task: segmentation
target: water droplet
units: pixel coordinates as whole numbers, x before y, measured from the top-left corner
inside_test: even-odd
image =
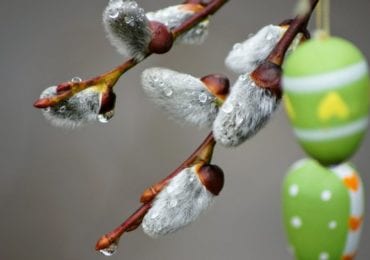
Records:
[[[168,185],[170,186],[167,186],[167,193],[172,193],[175,189],[176,188],[172,185]]]
[[[115,242],[113,243],[108,247],[104,249],[100,250],[100,254],[101,253],[106,256],[111,256],[115,254],[117,250],[118,246],[118,242]]]
[[[98,121],[101,123],[108,123],[110,120],[114,115],[114,110],[110,110],[112,111],[107,112],[104,114],[99,114],[98,117]]]
[[[239,126],[244,122],[244,117],[243,117],[239,115],[237,115],[235,121],[236,125]]]
[[[221,110],[222,108],[222,111],[228,114],[232,112],[234,108],[233,105],[230,104],[230,103],[226,103],[222,106]]]
[[[199,101],[202,103],[206,103],[208,99],[208,95],[205,93],[201,93],[199,96]]]
[[[170,207],[173,208],[177,206],[178,202],[177,200],[171,200],[169,204]]]
[[[135,9],[139,6],[138,5],[136,2],[131,2],[129,5],[130,8]]]
[[[153,212],[150,217],[151,219],[155,219],[159,217],[159,213],[157,212]]]
[[[240,80],[245,81],[248,79],[248,78],[247,74],[244,74],[240,76]]]
[[[197,30],[196,28],[195,34],[197,35],[201,35],[203,32],[204,31],[200,28],[198,28]]]
[[[72,83],[77,83],[82,82],[82,79],[79,77],[73,77],[71,80]]]
[[[66,111],[66,106],[62,105],[64,106],[62,106],[59,108],[59,112],[63,112],[62,113]]]
[[[114,19],[118,18],[119,14],[120,14],[119,10],[115,9],[112,9],[108,11],[108,14],[110,18]]]
[[[164,92],[167,97],[168,97],[172,96],[173,92],[172,88],[168,87],[164,89]]]
[[[233,50],[237,50],[241,49],[242,45],[241,43],[236,43],[235,45],[234,43]]]
[[[273,39],[273,35],[271,32],[266,35],[266,40],[269,41]]]
[[[125,19],[126,24],[132,25],[134,22],[134,17],[132,16],[125,16],[124,21]]]

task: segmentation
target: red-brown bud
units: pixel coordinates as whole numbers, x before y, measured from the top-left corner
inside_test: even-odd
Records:
[[[110,88],[102,93],[100,103],[100,107],[99,114],[105,114],[109,112],[114,110],[116,99],[116,95]]]
[[[280,98],[282,94],[281,91],[281,81],[282,71],[281,66],[268,61],[266,61],[260,65],[257,69],[252,72],[251,77],[255,82],[258,87],[268,89],[278,97]]]
[[[150,43],[149,44],[149,51],[153,53],[160,54],[162,54],[168,52],[172,47],[174,40],[173,34],[172,33],[167,26],[159,22],[155,21],[151,21],[150,24],[150,28],[152,32],[152,39]]]
[[[225,76],[220,74],[213,74],[202,77],[201,80],[206,86],[210,93],[217,97],[219,99],[223,101],[225,100],[229,93],[230,89],[230,83],[229,79]]]
[[[206,188],[211,193],[216,196],[220,193],[224,185],[224,174],[222,169],[216,165],[206,164],[201,164],[196,170],[198,176],[201,182]]]

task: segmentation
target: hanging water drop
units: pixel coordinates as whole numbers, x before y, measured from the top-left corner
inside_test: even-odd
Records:
[[[99,122],[102,123],[108,123],[110,120],[114,115],[114,110],[112,110],[103,114],[99,114],[98,117],[97,116]]]
[[[113,243],[108,247],[99,251],[101,253],[106,256],[111,256],[115,254],[118,248],[118,242],[115,242]]]

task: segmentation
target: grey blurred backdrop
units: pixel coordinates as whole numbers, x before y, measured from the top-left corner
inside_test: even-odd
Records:
[[[123,61],[106,39],[101,23],[101,14],[108,0],[50,0],[22,1],[0,0],[0,70],[1,92],[0,111],[1,127],[0,150],[0,256],[0,260],[81,259],[105,259],[92,248],[99,236],[110,230],[137,208],[139,196],[143,189],[166,175],[188,156],[208,133],[191,127],[180,126],[170,120],[146,98],[140,86],[140,74],[143,69],[152,66],[164,66],[201,76],[211,73],[226,73],[233,81],[236,77],[224,67],[223,60],[233,44],[246,38],[248,34],[269,23],[276,23],[291,16],[295,0],[247,0],[231,0],[212,20],[210,38],[200,47],[176,46],[169,54],[152,57],[125,75],[117,85],[118,104],[115,117],[109,124],[103,125],[97,123],[75,131],[68,131],[50,126],[32,104],[44,88],[77,76],[87,78],[108,70]],[[283,110],[280,108],[269,124],[254,138],[240,147],[230,150],[218,146],[215,152],[214,162],[222,166],[226,174],[226,185],[215,205],[195,223],[177,234],[156,240],[149,239],[140,229],[123,237],[118,253],[110,259],[180,259],[237,259],[278,260],[291,259],[281,223],[280,196],[280,185],[288,167],[297,160],[305,156],[295,140]],[[332,1],[332,33],[350,39],[370,58],[369,18],[370,0],[349,1]],[[370,135],[353,159],[368,187],[370,182]],[[370,238],[370,214],[367,219],[358,256],[360,260],[370,259],[370,249],[367,245]],[[180,1],[164,0],[156,1],[138,0],[146,10],[154,10]]]

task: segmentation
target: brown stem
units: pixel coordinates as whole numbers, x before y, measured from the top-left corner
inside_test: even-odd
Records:
[[[147,203],[151,202],[160,191],[165,187],[169,180],[170,180],[174,177],[185,168],[189,167],[199,162],[203,162],[208,163],[210,162],[212,158],[213,152],[216,142],[214,138],[212,131],[197,149],[177,168],[169,175],[165,178],[152,186],[146,189],[143,193],[140,200],[143,203]]]
[[[129,231],[133,231],[134,227],[138,227],[138,226],[145,215],[150,208],[152,204],[144,204],[134,213],[126,220],[120,225],[116,228],[110,232],[104,235],[100,238],[96,244],[95,249],[98,250],[102,250],[107,248],[111,245],[115,243],[118,243],[118,241],[124,232]]]
[[[251,77],[254,81],[258,87],[264,88],[269,90],[279,98],[282,96],[281,83],[282,70],[281,66],[284,60],[286,52],[298,33],[306,31],[308,22],[319,0],[310,0],[310,9],[306,14],[297,16],[296,18],[292,20],[289,27],[283,36],[275,47],[264,62],[260,65],[251,73]]]
[[[141,198],[142,206],[126,220],[120,225],[112,231],[102,236],[98,241],[95,247],[96,250],[102,250],[108,248],[113,244],[117,244],[119,240],[123,233],[135,230],[141,223],[145,215],[151,207],[151,203],[155,196],[160,190],[158,190],[155,194],[151,193],[148,197]],[[203,162],[208,163],[211,161],[214,147],[216,143],[213,136],[212,131],[197,149],[175,170],[171,174],[161,181],[152,187],[162,185],[162,189],[169,180],[176,176],[183,168],[189,167],[199,162]]]
[[[125,62],[121,65],[117,67],[109,72],[88,80],[80,82],[67,82],[59,84],[57,88],[57,95],[51,97],[39,99],[34,103],[34,107],[39,108],[46,108],[57,104],[71,97],[77,93],[92,86],[103,84],[107,84],[111,89],[119,79],[125,72],[134,67],[146,58],[152,54],[148,53],[145,58],[139,61],[137,60],[131,59]],[[205,1],[202,1],[202,5],[204,6],[203,10],[190,17],[190,18],[178,27],[172,30],[173,35],[175,39],[195,26],[209,16],[213,14],[221,8],[228,0],[212,0],[205,4]]]
[[[291,44],[299,32],[300,33],[301,31],[305,31],[308,22],[319,0],[311,0],[310,3],[310,10],[306,14],[302,16],[298,16],[291,22],[289,27],[281,39],[270,54],[267,59],[269,61],[278,65],[280,65],[283,63],[285,54]]]
[[[200,13],[195,14],[182,24],[178,27],[173,30],[172,31],[175,38],[176,38],[195,26],[196,25],[201,22],[209,16],[213,14],[221,8],[228,0],[213,0],[215,1],[210,1]]]

